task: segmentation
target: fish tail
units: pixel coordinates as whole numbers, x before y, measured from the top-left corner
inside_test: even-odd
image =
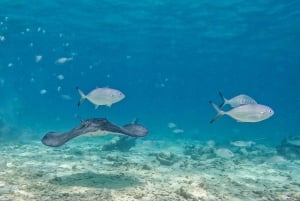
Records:
[[[82,89],[81,91],[79,87],[76,87],[77,90],[80,95],[80,101],[79,99],[77,106],[78,104],[78,107],[83,103],[86,98],[86,96],[83,92]]]
[[[223,102],[219,105],[219,108],[222,108],[226,103],[227,105],[227,101],[228,101],[223,95],[220,91],[219,93],[219,97],[220,96]]]
[[[217,115],[209,122],[211,123],[215,122],[215,121],[225,114],[225,112],[221,110],[221,108],[211,101],[208,102],[214,107],[214,108],[217,112]]]

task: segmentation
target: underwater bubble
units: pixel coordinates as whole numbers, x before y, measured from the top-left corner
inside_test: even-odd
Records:
[[[31,77],[33,78],[30,78],[30,82],[33,83],[35,82],[35,78]]]

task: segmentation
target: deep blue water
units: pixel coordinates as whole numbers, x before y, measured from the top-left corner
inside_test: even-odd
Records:
[[[278,144],[285,136],[299,134],[300,100],[300,1],[257,0],[253,1],[240,0],[214,1],[205,0],[167,1],[158,0],[150,1],[97,1],[93,0],[69,1],[14,1],[2,0],[0,4],[0,68],[0,112],[2,121],[1,139],[39,139],[46,131],[68,129],[79,123],[78,115],[84,118],[93,117],[106,117],[117,124],[124,124],[136,118],[150,129],[149,138],[184,138],[201,140],[264,139],[265,143]],[[261,103],[268,105],[274,109],[275,115],[268,120],[258,123],[238,123],[226,116],[211,125],[207,122],[215,115],[215,110],[208,104],[209,100],[220,103],[218,91],[222,91],[225,96],[229,98],[245,92]],[[76,104],[79,98],[76,86],[87,92],[94,88],[108,86],[125,92],[126,98],[110,107],[101,107],[96,110],[87,100],[79,109]],[[174,122],[186,132],[176,136],[167,127],[168,122]],[[54,62],[60,57],[73,57],[72,61],[59,65]],[[43,56],[40,62],[34,61],[37,55]],[[41,89],[47,89],[47,94],[40,95]],[[68,95],[72,99],[66,100],[60,95]],[[61,74],[65,77],[62,81],[56,78]],[[61,92],[56,90],[61,86]]]

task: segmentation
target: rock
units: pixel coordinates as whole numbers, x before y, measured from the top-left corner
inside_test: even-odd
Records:
[[[126,159],[123,158],[117,155],[113,154],[110,154],[106,156],[106,158],[108,161],[115,162],[126,162]]]
[[[151,166],[150,166],[146,164],[142,166],[142,169],[145,170],[151,170],[152,169]]]
[[[299,160],[300,158],[300,146],[298,146],[299,136],[294,136],[296,137],[290,137],[283,139],[280,145],[276,147],[277,153],[282,156],[283,156],[288,159],[293,160]]]
[[[12,191],[13,190],[9,187],[1,187],[0,190],[0,195],[6,194],[10,194]]]
[[[187,190],[182,187],[181,187],[175,192],[182,197],[187,200],[193,200],[193,196],[189,193],[188,192]]]
[[[212,145],[206,146],[192,145],[188,145],[184,147],[184,153],[185,155],[189,155],[193,160],[203,160],[211,158],[215,157],[214,156],[214,147]]]

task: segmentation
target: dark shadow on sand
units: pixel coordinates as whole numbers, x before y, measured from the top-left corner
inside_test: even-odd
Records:
[[[66,186],[78,186],[87,187],[100,188],[117,189],[135,186],[143,184],[137,179],[137,178],[123,174],[97,174],[92,172],[89,172],[85,173],[80,173],[64,176],[52,178],[49,182],[52,184]]]

